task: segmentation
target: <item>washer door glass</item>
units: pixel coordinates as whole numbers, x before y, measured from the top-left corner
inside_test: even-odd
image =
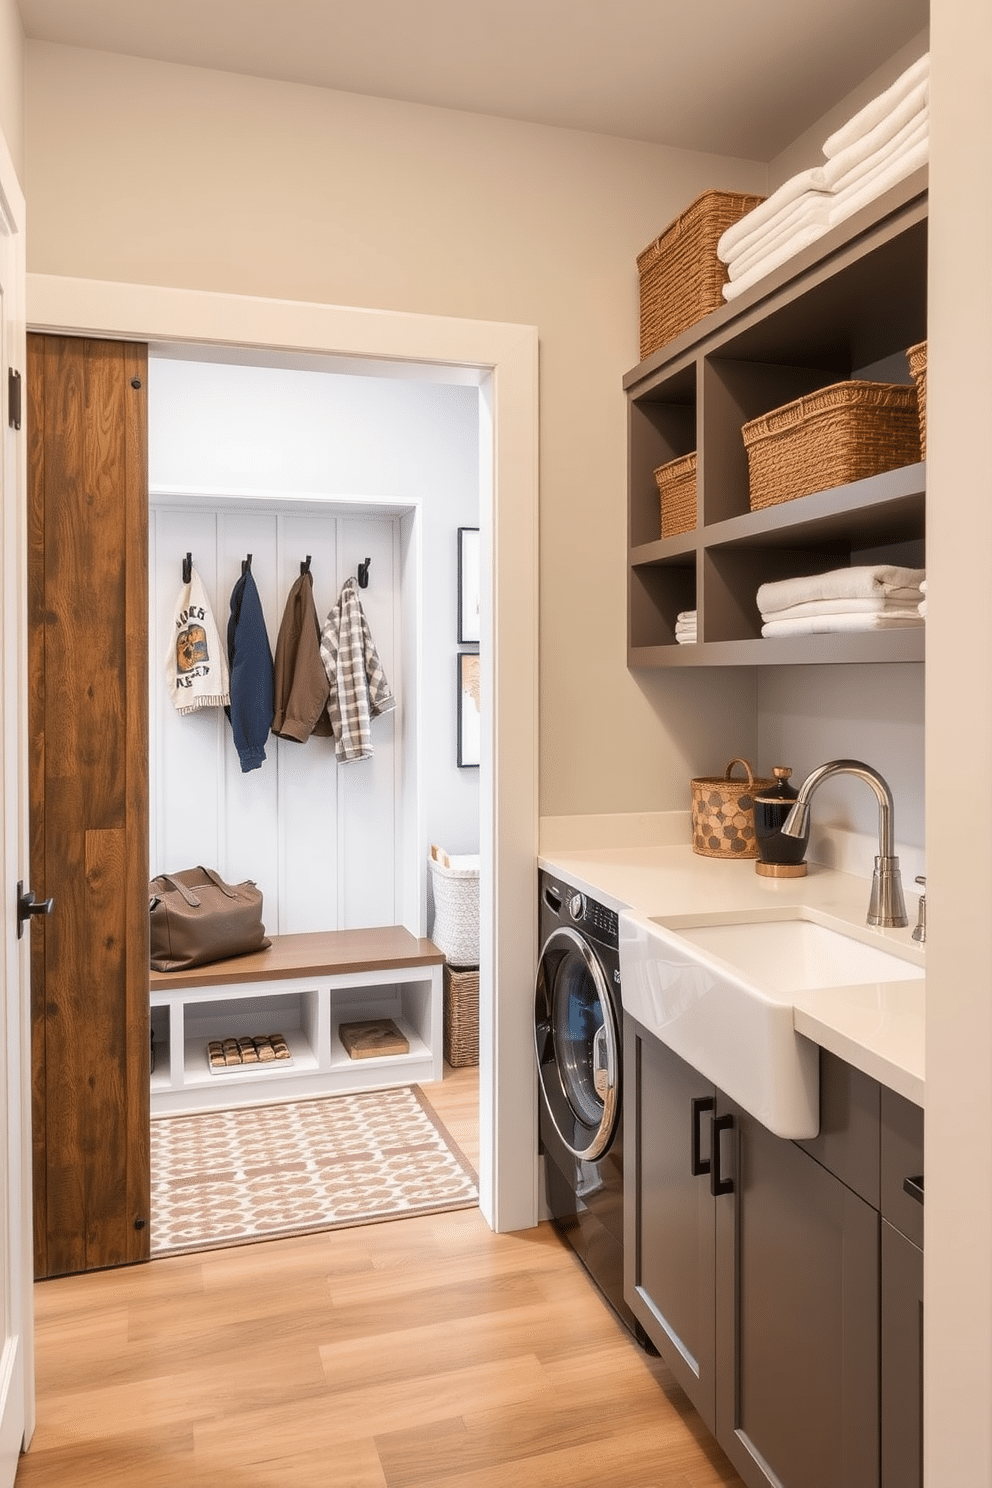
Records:
[[[601,966],[587,943],[574,931],[564,926],[549,937],[541,954],[535,998],[535,1035],[539,1074],[546,1104],[557,1132],[570,1152],[580,1159],[595,1160],[605,1152],[613,1137],[619,1112],[619,1058],[618,1029],[611,996]]]

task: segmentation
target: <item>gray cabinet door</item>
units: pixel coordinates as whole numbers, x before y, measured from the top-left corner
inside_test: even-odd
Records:
[[[923,1251],[883,1219],[881,1243],[882,1275],[881,1319],[881,1488],[923,1488]]]
[[[627,1015],[625,1027],[624,1078],[625,1225],[624,1230],[625,1300],[707,1425],[714,1430],[714,1207],[705,1170],[709,1153],[709,1119],[715,1088]],[[700,1173],[692,1173],[694,1129],[698,1149]]]
[[[716,1199],[716,1276],[717,1438],[749,1488],[777,1485],[797,1488],[875,1488],[879,1480],[879,1218],[877,1212],[796,1145],[778,1138],[720,1095],[717,1114],[733,1116],[733,1129],[723,1132],[719,1170],[733,1181],[733,1192]]]

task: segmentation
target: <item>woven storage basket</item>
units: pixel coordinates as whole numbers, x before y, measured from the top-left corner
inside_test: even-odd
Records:
[[[444,969],[444,998],[443,1031],[444,1059],[453,1068],[477,1065],[479,1061],[479,970],[459,970],[446,965]]]
[[[765,199],[761,196],[710,190],[698,197],[636,258],[640,279],[640,355],[642,360],[724,302],[722,292],[727,279],[726,267],[716,256],[716,246],[724,231]]]
[[[668,462],[654,471],[660,499],[661,537],[670,537],[695,529],[697,522],[697,458],[696,451]]]
[[[754,794],[775,785],[774,779],[756,777],[748,760],[736,758],[728,763],[724,777],[702,777],[691,780],[692,847],[694,852],[707,857],[753,859],[758,857],[754,820]],[[746,780],[732,779],[731,772],[735,765],[742,765],[746,773]]]
[[[748,456],[750,479],[750,507],[755,510],[920,461],[920,435],[916,388],[912,386],[850,380],[820,389],[743,425],[742,433]]]
[[[431,869],[434,904],[434,921],[430,938],[453,966],[478,967],[480,959],[479,863],[478,856],[449,859],[447,853],[432,845],[429,865]]]
[[[926,398],[927,376],[927,340],[909,348],[906,354],[910,370],[917,390],[919,414],[920,441],[922,458],[926,459]]]

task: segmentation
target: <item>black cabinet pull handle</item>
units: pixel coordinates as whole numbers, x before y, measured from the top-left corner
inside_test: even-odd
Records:
[[[697,1097],[691,1099],[691,1142],[690,1171],[692,1176],[701,1176],[711,1172],[711,1160],[701,1158],[701,1141],[700,1118],[703,1113],[712,1111],[714,1107],[714,1097]]]
[[[734,1130],[734,1116],[729,1114],[711,1118],[711,1152],[710,1187],[713,1198],[734,1192],[733,1176],[723,1177],[721,1165],[721,1147],[720,1140],[722,1131]]]
[[[922,1205],[924,1202],[924,1176],[920,1175],[915,1177],[905,1177],[903,1181],[903,1189],[906,1194],[913,1198]]]

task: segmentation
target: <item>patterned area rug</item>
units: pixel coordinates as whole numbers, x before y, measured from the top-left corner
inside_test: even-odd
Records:
[[[471,1206],[478,1202],[476,1175],[456,1148],[417,1086],[263,1107],[157,1118],[151,1122],[151,1252],[152,1258]]]

